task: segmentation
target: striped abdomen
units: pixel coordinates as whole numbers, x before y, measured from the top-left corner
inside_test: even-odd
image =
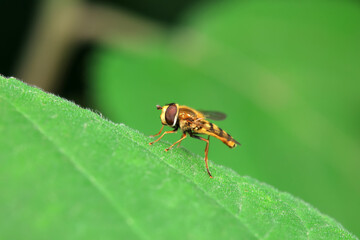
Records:
[[[241,144],[231,137],[231,135],[226,132],[216,125],[207,121],[204,121],[203,128],[198,132],[205,134],[216,137],[229,147],[232,148],[236,147],[237,145],[241,145]]]

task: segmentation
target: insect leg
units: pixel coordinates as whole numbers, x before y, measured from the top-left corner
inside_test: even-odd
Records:
[[[175,130],[169,131],[165,131],[158,139],[148,144],[151,145],[155,143],[161,139],[165,134],[174,133],[178,132],[177,131],[177,129]]]
[[[192,134],[190,134],[191,137],[207,142],[207,144],[205,150],[205,162],[207,171],[211,179],[212,178],[213,178],[209,170],[208,163],[208,156],[209,144],[209,140],[210,136],[209,135],[208,139],[203,138],[199,136]]]
[[[168,151],[174,146],[178,143],[180,144],[182,140],[186,138],[187,136],[185,132],[184,132],[181,138],[169,147],[170,148],[165,149],[165,151]]]
[[[159,132],[160,133],[154,134],[156,135],[152,135],[149,137],[154,137],[160,135],[160,134],[162,131],[164,127],[164,125],[162,125],[162,127]]]

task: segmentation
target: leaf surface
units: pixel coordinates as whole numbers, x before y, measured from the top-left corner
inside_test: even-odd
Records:
[[[128,239],[357,239],[337,222],[300,200],[252,178],[240,176],[230,169],[210,163],[214,179],[208,177],[204,168],[203,158],[182,148],[166,153],[164,149],[169,143],[161,142],[153,146],[148,145],[150,138],[122,124],[114,124],[89,110],[81,108],[70,102],[27,85],[13,78],[7,79],[0,76],[0,150],[1,154],[0,183],[0,210],[1,214],[0,235],[2,239],[63,239],[67,238],[82,239],[117,239],[122,236]]]
[[[306,1],[269,1],[257,0],[245,1],[237,0],[206,3],[188,13],[184,21],[159,41],[154,40],[139,44],[134,43],[120,47],[107,45],[99,48],[89,69],[98,108],[112,120],[122,122],[149,135],[154,133],[160,128],[159,117],[154,105],[175,102],[199,109],[221,111],[227,114],[227,119],[217,124],[242,144],[241,148],[230,150],[218,140],[211,141],[209,157],[216,162],[231,168],[242,175],[249,175],[302,198],[335,218],[356,234],[360,234],[358,220],[360,213],[360,173],[358,175],[360,150],[360,70],[359,66],[360,46],[360,10],[358,2],[344,0],[326,1],[322,0]],[[191,138],[182,145],[199,154],[203,154],[203,144]],[[167,140],[176,141],[180,136],[168,136]]]

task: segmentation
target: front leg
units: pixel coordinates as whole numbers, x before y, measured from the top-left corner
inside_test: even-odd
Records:
[[[183,132],[183,134],[181,138],[169,147],[170,148],[165,149],[166,153],[168,151],[174,146],[179,143],[180,144],[182,140],[186,138],[187,136],[185,132]]]
[[[178,132],[177,131],[177,129],[170,131],[166,131],[156,140],[148,144],[151,145],[155,143],[161,139],[165,134],[174,133]]]
[[[150,135],[150,137],[154,137],[159,135],[162,131],[164,127],[164,125],[162,125],[162,127],[158,133],[154,135]]]

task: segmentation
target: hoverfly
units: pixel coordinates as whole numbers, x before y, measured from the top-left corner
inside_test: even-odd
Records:
[[[158,110],[162,110],[160,117],[163,126],[157,134],[150,136],[153,137],[160,135],[165,125],[175,128],[171,131],[166,131],[156,140],[148,144],[151,145],[160,140],[165,134],[176,133],[179,128],[181,129],[183,133],[180,139],[173,144],[168,148],[164,151],[168,151],[178,143],[180,146],[181,141],[187,137],[187,133],[191,137],[207,142],[205,149],[205,164],[208,173],[211,179],[212,177],[208,167],[208,157],[209,143],[210,135],[220,140],[229,147],[233,148],[241,144],[231,137],[231,135],[226,132],[216,125],[206,120],[206,118],[217,120],[222,120],[226,118],[225,114],[219,112],[207,111],[199,111],[186,106],[180,105],[175,103],[171,103],[166,105],[162,107],[159,105],[156,106]],[[208,139],[199,136],[199,134],[203,134],[208,135]]]

